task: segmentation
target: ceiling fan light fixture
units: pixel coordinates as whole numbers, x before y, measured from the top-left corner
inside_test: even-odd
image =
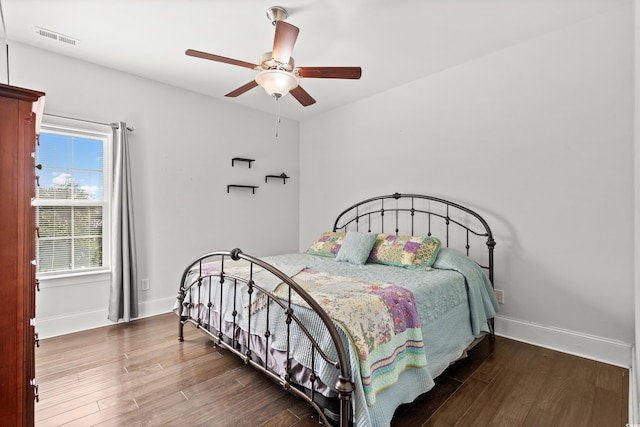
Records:
[[[274,69],[272,70],[263,70],[256,75],[255,80],[269,95],[278,98],[285,96],[291,90],[299,85],[297,77],[291,73],[283,70]]]

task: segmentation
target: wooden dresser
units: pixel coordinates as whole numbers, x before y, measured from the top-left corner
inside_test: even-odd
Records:
[[[0,84],[0,300],[0,426],[34,426],[34,401],[37,395],[35,380],[34,348],[36,339],[34,330],[36,281],[35,276],[35,242],[36,234],[33,208],[31,202],[35,192],[36,172],[34,157],[37,131],[44,101],[44,93]]]

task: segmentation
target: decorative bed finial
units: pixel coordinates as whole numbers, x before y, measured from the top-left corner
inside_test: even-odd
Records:
[[[238,248],[235,248],[230,251],[230,255],[232,260],[237,261],[239,260],[239,256],[242,252],[242,250]]]

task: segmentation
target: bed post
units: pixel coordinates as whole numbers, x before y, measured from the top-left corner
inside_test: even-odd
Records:
[[[351,418],[350,413],[350,403],[353,390],[353,385],[349,378],[346,378],[341,374],[336,385],[336,389],[340,400],[340,427],[349,427]]]
[[[179,315],[178,332],[178,337],[179,341],[183,342],[184,340],[184,324],[182,320],[182,314],[183,304],[185,297],[185,292],[183,287],[181,284],[177,297],[180,311]]]
[[[487,240],[488,253],[489,257],[488,263],[489,261],[489,279],[493,289],[494,287],[494,250],[496,243],[493,237],[490,233]],[[495,338],[495,317],[493,317],[488,321],[490,332],[490,338],[493,339]],[[487,230],[489,230],[488,227],[487,225]]]
[[[493,287],[494,284],[494,275],[493,256],[493,252],[496,245],[496,243],[491,234],[488,238],[487,241],[487,245],[489,253],[489,278],[492,284]]]

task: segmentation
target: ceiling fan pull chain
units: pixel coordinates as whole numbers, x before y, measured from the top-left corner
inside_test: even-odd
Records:
[[[276,101],[276,110],[277,108],[276,117],[275,136],[277,139],[279,136],[279,125],[281,121],[280,112],[281,114],[279,99],[281,98],[278,96],[274,96],[274,97]]]

